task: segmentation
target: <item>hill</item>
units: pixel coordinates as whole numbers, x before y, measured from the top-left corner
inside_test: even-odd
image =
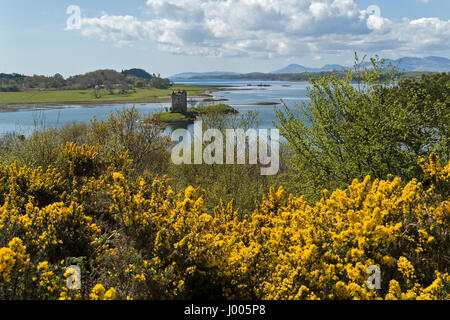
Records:
[[[390,62],[394,65],[398,66],[399,70],[405,72],[421,71],[436,72],[450,72],[450,59],[444,58],[442,57],[430,56],[422,58],[412,57],[404,57],[399,59],[393,60],[387,59],[386,61]]]
[[[167,88],[170,84],[169,79],[164,79],[149,73],[142,69],[132,68],[134,69],[124,70],[120,72],[110,69],[103,69],[72,76],[65,78],[60,74],[55,74],[54,76],[34,75],[33,76],[21,75],[16,73],[8,74],[0,73],[0,92],[6,92],[50,90],[83,90],[101,88],[106,89],[110,91],[115,90],[127,90],[135,87]]]
[[[405,57],[397,59],[386,59],[386,62],[398,67],[399,70],[403,72],[450,72],[450,59],[442,57],[430,56],[422,58],[414,57]],[[328,64],[320,68],[315,68],[307,67],[297,64],[291,64],[286,67],[272,72],[274,74],[285,74],[311,72],[309,73],[332,71],[340,71],[348,68],[341,65],[333,64]],[[366,62],[362,65],[371,66],[371,62]]]
[[[328,72],[342,72],[350,67],[337,64],[327,64],[319,68],[309,67],[298,64],[291,64],[283,68],[267,73],[257,72],[247,73],[225,72],[218,71],[201,73],[197,72],[187,72],[174,75],[169,79],[187,80],[185,79],[237,79],[260,80],[290,80],[295,81],[308,79],[306,72],[319,75]],[[398,68],[401,72],[450,72],[450,59],[443,57],[430,56],[425,58],[411,57],[405,57],[397,59],[385,59],[387,63],[390,63]],[[362,66],[371,67],[371,62],[365,62]]]
[[[123,72],[121,73],[127,76],[132,76],[143,79],[148,80],[152,79],[152,75],[145,71],[146,70],[135,68],[132,69],[126,70],[121,71]]]

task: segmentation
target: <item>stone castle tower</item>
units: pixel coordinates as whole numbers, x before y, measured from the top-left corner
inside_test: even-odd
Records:
[[[171,112],[174,113],[186,113],[187,111],[187,93],[184,89],[181,93],[179,89],[178,92],[172,92],[172,101]]]

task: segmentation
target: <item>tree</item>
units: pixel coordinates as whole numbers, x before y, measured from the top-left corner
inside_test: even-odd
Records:
[[[399,81],[398,85],[392,88],[390,98],[394,108],[405,112],[403,119],[403,130],[404,136],[402,142],[405,148],[414,154],[432,153],[433,152],[439,154],[441,159],[448,160],[450,157],[450,137],[449,133],[450,125],[450,73],[423,74],[421,80],[413,79],[404,79]]]
[[[169,88],[170,86],[170,80],[168,79],[156,77],[152,77],[151,81],[150,79],[150,84],[152,88],[165,89]]]
[[[112,96],[114,93],[114,85],[111,80],[107,80],[102,84],[104,84],[104,88],[109,91],[109,92]]]
[[[101,98],[102,94],[101,90],[97,84],[93,90],[92,89],[92,94],[95,99],[97,99]]]
[[[136,81],[135,83],[135,87],[138,88],[143,88],[145,85],[146,84],[142,81]]]
[[[377,57],[371,60],[371,67],[362,68],[363,61],[356,56],[355,65],[343,78],[330,74],[318,79],[309,78],[311,86],[308,92],[309,102],[290,110],[286,105],[275,111],[279,120],[280,133],[287,139],[290,153],[287,160],[293,171],[290,177],[295,183],[294,189],[308,196],[316,193],[324,188],[331,189],[342,188],[356,178],[362,179],[367,175],[377,178],[385,178],[389,173],[407,180],[421,176],[421,171],[417,163],[418,157],[425,157],[430,151],[436,151],[442,160],[447,161],[449,141],[448,130],[450,106],[449,93],[449,74],[423,78],[421,81],[403,80],[396,84],[397,71]],[[358,83],[352,83],[355,78],[359,79]]]
[[[127,84],[120,84],[119,86],[120,94],[127,94],[129,89],[130,89],[129,85]]]
[[[149,80],[153,77],[149,73],[142,69],[132,68],[134,69],[124,70],[121,73],[127,76],[131,76],[147,80]]]
[[[62,75],[58,73],[52,77],[48,79],[49,84],[48,85],[49,87],[54,88],[60,88],[64,86],[65,85],[65,81]]]

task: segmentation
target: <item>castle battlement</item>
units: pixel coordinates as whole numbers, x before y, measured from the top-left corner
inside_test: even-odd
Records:
[[[183,91],[178,90],[178,92],[172,92],[172,101],[171,112],[174,113],[186,113],[187,111],[187,93],[184,89]]]

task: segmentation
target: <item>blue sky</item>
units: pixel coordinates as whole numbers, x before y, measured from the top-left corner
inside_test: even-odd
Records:
[[[102,68],[121,69],[137,67],[166,76],[185,71],[210,71],[221,70],[243,72],[261,71],[270,72],[293,62],[315,67],[330,63],[348,64],[352,62],[354,51],[371,55],[378,54],[384,57],[419,56],[435,55],[450,58],[450,0],[219,0],[99,0],[93,1],[81,0],[44,0],[40,1],[20,0],[0,0],[0,72],[51,75],[58,72],[67,76]],[[81,29],[65,30],[68,17],[66,10],[69,5],[78,5],[81,10]],[[374,5],[379,7],[380,12],[366,10]]]

